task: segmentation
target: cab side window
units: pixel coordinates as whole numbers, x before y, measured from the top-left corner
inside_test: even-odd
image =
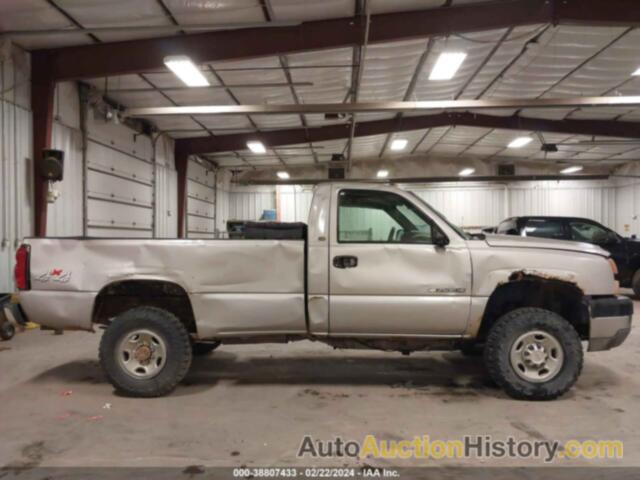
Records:
[[[569,221],[571,239],[577,241],[598,244],[606,243],[612,236],[612,233],[603,227],[592,223],[581,221]]]
[[[338,218],[338,242],[343,243],[408,243],[431,244],[436,227],[428,218],[411,203],[399,195],[388,192],[361,190],[343,190],[339,193]]]
[[[563,224],[561,220],[547,219],[528,219],[524,228],[525,236],[530,237],[535,237],[557,239],[567,239],[564,230]]]

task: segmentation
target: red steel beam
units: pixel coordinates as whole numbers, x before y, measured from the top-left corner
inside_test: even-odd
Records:
[[[169,55],[189,55],[195,63],[200,63],[236,59],[244,59],[350,46],[361,44],[364,37],[364,24],[352,17],[305,22],[292,26],[238,29],[150,39],[139,39],[119,42],[66,47],[45,50],[51,58],[51,73],[57,81],[145,72],[164,68],[163,59]],[[445,8],[380,14],[371,16],[369,43],[377,43],[460,33],[550,22],[553,17],[553,9],[549,0],[505,0]]]
[[[364,24],[352,17],[305,22],[292,26],[238,29],[149,39],[140,39],[109,43],[65,47],[45,50],[51,58],[51,74],[57,81],[145,72],[164,68],[164,56],[181,54],[188,55],[197,63],[281,55],[312,50],[330,49],[362,44]],[[369,40],[371,44],[528,25],[549,23],[578,25],[629,26],[640,25],[640,11],[635,0],[503,0],[432,9],[371,15]]]
[[[554,12],[553,17],[555,23],[570,25],[613,26],[640,26],[640,9],[637,0],[550,0],[553,5]]]
[[[638,123],[591,120],[548,120],[515,116],[506,117],[477,114],[465,112],[408,117],[404,117],[400,123],[395,118],[357,123],[354,136],[358,137],[455,125],[513,130],[524,130],[570,134],[640,138],[640,127]],[[286,129],[259,133],[223,135],[212,137],[183,138],[176,140],[176,147],[191,154],[202,154],[241,150],[245,150],[247,141],[252,140],[259,140],[268,147],[282,146],[310,142],[317,142],[348,138],[350,133],[350,125],[342,124],[311,128]]]
[[[41,158],[43,150],[51,147],[54,104],[55,81],[48,75],[48,63],[36,54],[32,58],[31,99],[33,130],[32,142],[33,146],[33,175],[34,197],[34,237],[46,237],[47,215],[47,196],[48,184],[43,175]]]

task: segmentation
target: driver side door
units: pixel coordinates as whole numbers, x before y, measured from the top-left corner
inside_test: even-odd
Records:
[[[444,235],[435,222],[407,198],[393,192],[352,188],[342,189],[335,188],[332,201],[337,203],[337,215],[332,219],[330,253],[330,320],[329,331],[331,336],[460,336],[466,328],[470,308],[471,274],[470,256],[465,242],[459,241],[443,247],[434,245],[434,237]]]

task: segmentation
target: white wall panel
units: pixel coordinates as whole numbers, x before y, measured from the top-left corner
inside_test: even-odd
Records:
[[[433,207],[445,215],[453,223],[463,227],[474,227],[494,225],[505,218],[506,206],[506,185],[476,185],[458,184],[456,185],[445,185],[427,186],[409,185],[404,187],[415,193]]]
[[[616,228],[619,233],[626,236],[636,235],[640,237],[640,223],[639,219],[640,209],[640,166],[636,163],[631,163],[624,167],[618,172],[619,176],[615,177],[612,181],[616,187]]]
[[[616,189],[614,184],[609,181],[590,182],[578,181],[568,181],[564,182],[549,181],[545,182],[528,182],[524,184],[514,184],[509,187],[510,197],[510,205],[509,216],[528,215],[542,215],[573,216],[589,218],[597,221],[611,228],[616,228]]]
[[[33,231],[32,212],[33,198],[32,175],[33,168],[31,151],[32,145],[32,127],[31,123],[29,85],[28,81],[30,69],[29,55],[15,47],[11,50],[12,60],[0,61],[0,292],[9,292],[13,290],[13,271],[15,251],[22,238],[31,235]]]
[[[276,196],[274,187],[236,187],[229,192],[229,209],[228,220],[259,220],[265,210],[272,210],[276,209]]]
[[[79,130],[73,129],[54,121],[52,136],[52,148],[61,150],[65,152],[63,181],[54,183],[53,188],[61,193],[58,199],[52,204],[48,204],[47,221],[47,236],[81,236],[83,232],[83,215],[82,211],[83,197],[82,137]]]
[[[191,159],[188,164],[187,199],[187,236],[190,238],[214,238],[216,227],[215,219],[216,213],[216,179],[215,172],[210,168],[208,164]]]
[[[0,292],[9,292],[13,290],[13,268],[16,248],[23,237],[32,235],[32,198],[33,190],[31,176],[33,167],[31,157],[31,119],[29,111],[13,103],[0,100]],[[0,83],[0,91],[4,85]]]
[[[307,222],[308,213],[310,209],[313,193],[313,189],[308,187],[294,186],[278,186],[277,191],[279,198],[279,220],[285,222]]]
[[[161,164],[158,164],[156,170],[156,236],[159,238],[177,238],[177,174],[174,169],[168,168]]]
[[[640,209],[640,184],[636,185],[638,205],[635,209],[630,206],[633,193],[629,186],[623,188],[610,181],[588,182],[535,182],[504,184],[492,183],[437,184],[423,185],[410,184],[403,187],[415,193],[457,225],[469,228],[497,225],[501,220],[514,215],[561,215],[591,218],[623,233],[618,218],[623,211],[628,224]],[[229,218],[257,220],[266,204],[263,199],[269,199],[275,187],[245,187],[233,189],[230,195]],[[281,221],[306,221],[313,193],[308,187],[292,186],[279,186],[278,191],[279,217]]]

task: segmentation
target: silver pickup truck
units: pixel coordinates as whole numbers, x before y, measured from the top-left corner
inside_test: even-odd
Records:
[[[315,340],[340,348],[363,348],[408,353],[420,350],[482,350],[490,377],[513,398],[549,400],[566,392],[576,381],[583,365],[583,340],[591,352],[620,346],[630,332],[633,304],[628,298],[617,296],[616,269],[607,252],[590,244],[506,236],[468,236],[420,198],[392,185],[346,183],[319,185],[314,192],[308,224],[292,231],[264,228],[263,238],[221,240],[56,238],[27,239],[17,253],[16,277],[20,302],[30,320],[57,329],[94,331],[97,326],[105,329],[98,354],[107,377],[119,391],[136,396],[151,397],[170,393],[188,372],[193,354],[206,354],[221,344]]]

